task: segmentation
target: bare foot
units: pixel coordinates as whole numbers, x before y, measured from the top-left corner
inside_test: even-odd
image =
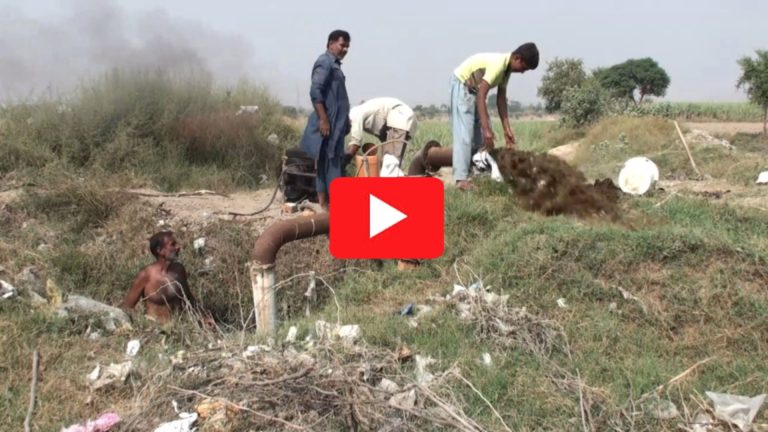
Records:
[[[456,182],[456,187],[461,190],[466,191],[474,190],[475,188],[474,184],[471,181],[467,180],[461,180]]]

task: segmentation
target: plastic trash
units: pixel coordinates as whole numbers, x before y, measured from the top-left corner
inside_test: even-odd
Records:
[[[646,157],[633,157],[625,162],[619,174],[618,181],[618,185],[623,192],[635,195],[642,195],[649,191],[659,181],[659,170],[655,163]]]
[[[752,398],[744,396],[725,394],[706,391],[706,395],[712,400],[716,417],[720,419],[736,425],[741,431],[746,432],[751,430],[751,426],[754,419],[765,400],[767,394],[761,394]]]
[[[289,343],[293,343],[295,342],[298,330],[296,326],[291,326],[288,331],[287,335],[286,336],[285,342]]]
[[[559,298],[556,302],[559,308],[567,308],[568,306],[565,298]]]
[[[199,256],[202,256],[203,254],[206,243],[206,239],[205,237],[201,237],[196,239],[195,239],[193,243],[193,246],[196,252]]]
[[[103,374],[91,383],[91,386],[94,390],[115,383],[122,384],[126,380],[132,369],[132,361],[128,361],[118,364],[112,363],[104,369]],[[92,371],[89,377],[96,375]]]
[[[0,299],[6,299],[11,298],[17,295],[17,290],[14,286],[7,282],[0,280]]]
[[[414,314],[415,307],[415,303],[410,303],[406,305],[401,309],[400,314],[402,316],[409,316]]]
[[[762,171],[758,176],[758,177],[756,181],[757,184],[768,184],[768,171]]]
[[[132,340],[128,342],[126,349],[126,356],[131,357],[135,357],[137,354],[139,350],[141,345],[139,340]]]
[[[488,367],[492,366],[492,358],[490,354],[490,353],[485,352],[487,353],[483,353],[481,357],[481,360],[484,365]]]
[[[485,150],[482,150],[472,156],[472,162],[474,166],[477,170],[481,172],[485,172],[489,171],[492,179],[499,182],[504,181],[497,164],[491,155]]]
[[[192,413],[181,412],[179,415],[180,419],[169,422],[163,423],[156,428],[153,432],[193,432],[192,425],[197,421],[198,415],[197,413]]]
[[[61,429],[61,432],[107,432],[111,431],[113,427],[121,421],[121,419],[118,414],[110,412],[103,414],[94,420],[89,420],[84,423],[74,425]]]

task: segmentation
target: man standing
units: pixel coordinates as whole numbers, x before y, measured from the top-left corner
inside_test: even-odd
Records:
[[[515,138],[509,123],[506,96],[507,84],[511,73],[523,73],[537,68],[539,60],[539,53],[535,44],[530,42],[522,45],[510,53],[479,53],[471,56],[462,62],[455,70],[450,79],[451,97],[451,120],[453,136],[453,176],[457,186],[464,191],[473,187],[468,178],[472,155],[484,145],[487,150],[494,149],[494,135],[486,104],[489,89],[497,87],[497,108],[502,124],[507,148],[515,148]]]
[[[415,132],[416,122],[413,110],[406,104],[398,99],[390,97],[377,97],[369,100],[352,108],[350,114],[351,128],[347,154],[349,159],[355,155],[362,144],[364,132],[377,136],[380,141],[387,144],[381,145],[380,171],[382,176],[396,176],[399,169],[407,144],[412,138]]]
[[[342,163],[344,156],[344,139],[350,128],[349,119],[350,105],[345,84],[345,77],[341,69],[341,61],[347,54],[350,44],[350,34],[343,30],[335,30],[328,35],[326,52],[320,55],[314,64],[311,79],[310,96],[314,109],[308,120],[301,143],[301,148],[316,160],[316,189],[320,206],[327,210],[329,203],[329,188],[331,181],[342,175]]]

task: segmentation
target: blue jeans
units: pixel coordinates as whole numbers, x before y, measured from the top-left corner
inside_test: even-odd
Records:
[[[467,88],[455,75],[451,75],[450,83],[451,95],[451,107],[450,116],[453,136],[452,155],[453,175],[454,181],[468,180],[472,155],[482,147],[482,136],[479,118],[476,109],[476,96],[470,93]]]

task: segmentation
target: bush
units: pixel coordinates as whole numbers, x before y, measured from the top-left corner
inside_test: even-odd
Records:
[[[194,167],[209,166],[225,172],[240,186],[258,185],[261,174],[271,174],[279,163],[283,147],[297,140],[298,132],[284,117],[282,106],[263,88],[244,81],[231,88],[218,88],[205,76],[115,70],[80,88],[73,96],[66,99],[19,104],[0,110],[0,150],[9,157],[0,162],[0,174],[26,168],[41,168],[56,160],[75,169],[102,169],[113,173],[128,172],[150,179],[169,178],[175,187],[184,185],[176,179],[188,179],[199,184],[200,178],[192,178]],[[241,115],[235,114],[241,105],[258,105],[258,111]],[[173,176],[166,172],[158,176],[158,169],[175,171]],[[277,136],[280,144],[268,139],[273,133]]]
[[[563,96],[563,101],[561,109],[561,122],[567,126],[572,127],[582,127],[593,123],[607,113],[609,105],[609,97],[605,89],[604,90],[596,80],[589,80],[579,87],[573,87],[566,90]]]

